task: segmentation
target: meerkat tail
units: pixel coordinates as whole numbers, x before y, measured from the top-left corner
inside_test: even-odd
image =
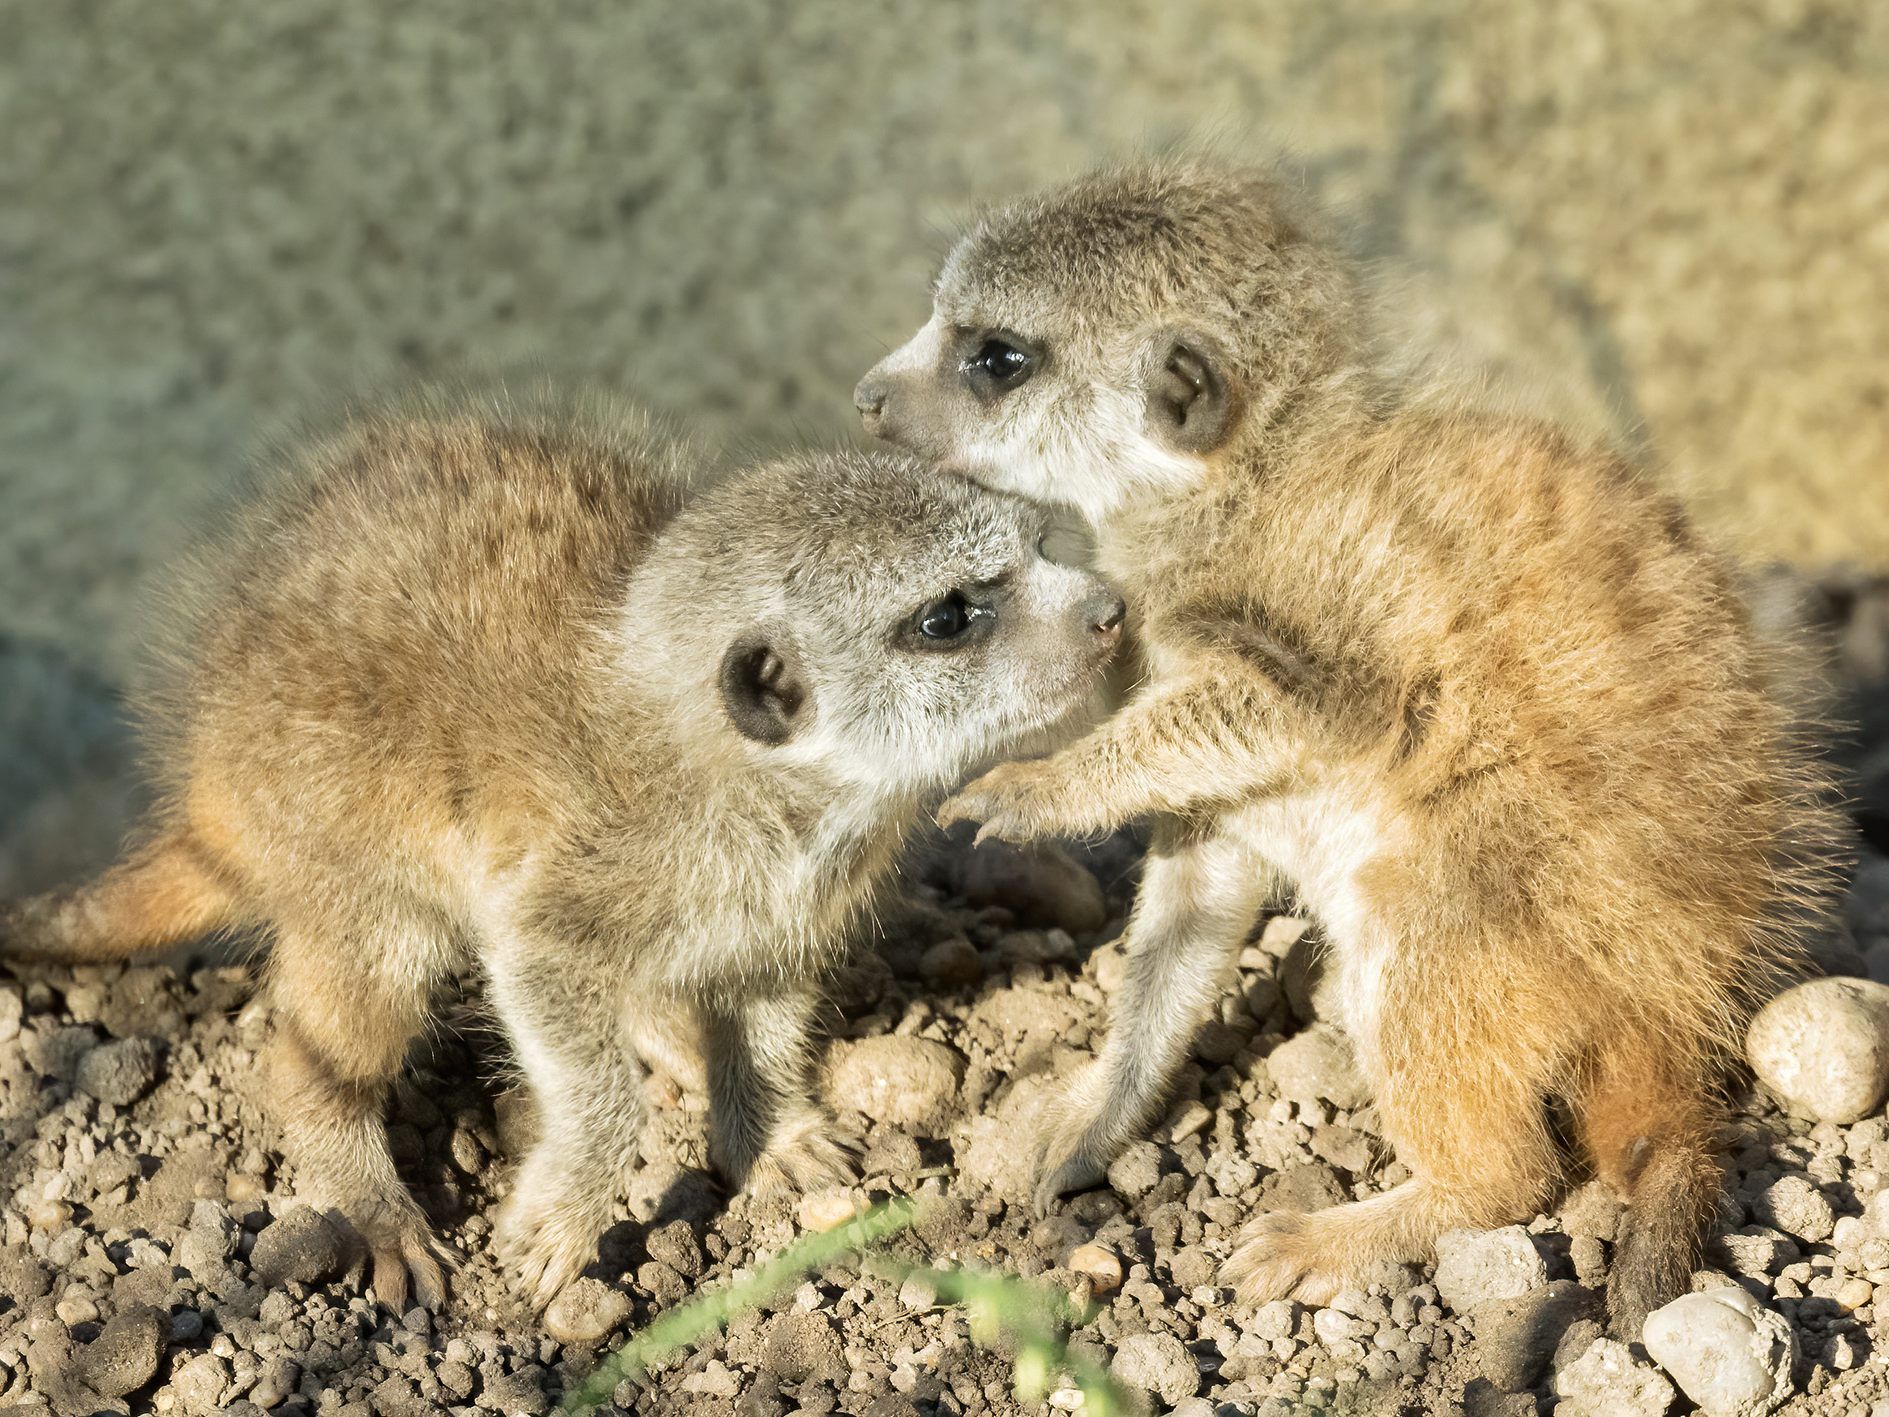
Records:
[[[1669,1140],[1655,1144],[1628,1192],[1624,1232],[1613,1257],[1606,1298],[1609,1326],[1617,1336],[1638,1340],[1647,1315],[1687,1290],[1715,1213],[1722,1184],[1721,1170],[1713,1152],[1702,1144]]]
[[[186,831],[173,828],[160,834],[89,883],[0,905],[0,957],[33,958],[76,964],[125,960],[195,939],[234,922],[235,904],[227,886],[215,875]]]
[[[1715,1215],[1724,1180],[1716,1149],[1718,1129],[1711,1088],[1690,1069],[1672,1070],[1658,1065],[1658,1045],[1649,1039],[1634,1045],[1623,1040],[1609,1050],[1578,1107],[1580,1128],[1599,1175],[1627,1204],[1610,1271],[1606,1300],[1610,1329],[1623,1339],[1638,1340],[1646,1315],[1687,1290]]]

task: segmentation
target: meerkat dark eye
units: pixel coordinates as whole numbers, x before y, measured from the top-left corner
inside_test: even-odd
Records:
[[[952,649],[982,637],[981,632],[994,618],[995,612],[988,607],[972,602],[960,591],[953,592],[922,607],[910,623],[913,646],[923,649]]]
[[[988,401],[1023,384],[1034,372],[1038,363],[1038,356],[1013,338],[1005,335],[989,335],[973,346],[959,366],[968,385],[979,398]]]
[[[945,640],[956,638],[969,628],[971,621],[970,608],[960,593],[954,593],[928,606],[921,613],[918,623],[919,633],[928,639]]]

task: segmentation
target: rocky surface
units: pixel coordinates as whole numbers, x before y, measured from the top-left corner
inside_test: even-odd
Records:
[[[663,1077],[649,1082],[655,1116],[621,1213],[589,1273],[538,1322],[511,1303],[487,1245],[516,1111],[494,1082],[504,1065],[479,1027],[443,1030],[389,1110],[396,1157],[460,1264],[446,1309],[392,1314],[373,1305],[343,1234],[298,1200],[251,1090],[268,1023],[247,967],[221,964],[0,972],[0,1022],[19,1021],[0,1047],[0,1404],[74,1412],[407,1414],[542,1411],[612,1345],[692,1294],[746,1272],[804,1228],[831,1228],[870,1200],[898,1193],[930,1198],[924,1220],[894,1248],[916,1259],[1000,1266],[1096,1303],[1074,1342],[1152,1405],[1199,1417],[1305,1412],[1535,1414],[1754,1412],[1880,1417],[1889,1397],[1889,1129],[1879,1111],[1847,1125],[1791,1115],[1762,1086],[1740,1094],[1722,1228],[1690,1295],[1664,1313],[1642,1350],[1603,1337],[1598,1302],[1621,1218],[1606,1188],[1577,1180],[1552,1209],[1511,1228],[1446,1236],[1437,1266],[1392,1268],[1323,1308],[1239,1305],[1217,1279],[1243,1218],[1268,1204],[1322,1205],[1375,1192],[1399,1179],[1339,1036],[1300,1022],[1284,975],[1310,935],[1282,916],[1258,934],[1160,1125],[1111,1167],[1109,1182],[1039,1217],[1022,1200],[1031,1109],[1098,1044],[1121,955],[1111,942],[1133,888],[1133,844],[1117,840],[1087,859],[1107,902],[1101,928],[1071,931],[961,900],[962,865],[928,870],[910,908],[835,986],[824,1075],[831,1105],[865,1141],[861,1184],[810,1196],[726,1200],[702,1171],[704,1104]],[[1004,1355],[973,1344],[966,1316],[918,1284],[837,1267],[798,1285],[614,1396],[614,1410],[642,1414],[1019,1414]],[[1286,1073],[1268,1064],[1291,1040],[1318,1037]],[[934,967],[945,944],[957,963],[946,979]],[[1049,1411],[1068,1410],[1070,1389],[1055,1386]]]

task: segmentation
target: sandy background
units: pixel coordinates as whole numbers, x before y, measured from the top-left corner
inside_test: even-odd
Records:
[[[107,852],[127,810],[130,757],[117,699],[141,647],[139,604],[260,436],[347,395],[469,368],[569,376],[628,390],[726,439],[854,436],[847,392],[859,373],[922,317],[931,266],[970,206],[1202,128],[1254,149],[1284,141],[1401,290],[1410,330],[1571,417],[1605,422],[1694,491],[1702,517],[1764,557],[1811,567],[1889,560],[1889,7],[1810,0],[1526,5],[1338,0],[978,3],[460,4],[350,0],[259,6],[9,1],[0,5],[0,767],[0,890],[38,884]]]

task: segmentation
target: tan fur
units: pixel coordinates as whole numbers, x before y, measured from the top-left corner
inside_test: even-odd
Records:
[[[268,984],[278,1024],[268,1063],[299,1184],[361,1231],[383,1300],[439,1302],[444,1277],[423,1217],[396,1175],[379,1114],[389,1085],[449,976],[477,965],[532,1091],[541,1134],[520,1165],[494,1239],[527,1294],[542,1303],[591,1259],[639,1135],[643,1045],[679,1053],[693,1031],[707,1060],[713,1160],[738,1185],[830,1183],[852,1174],[852,1156],[810,1095],[809,1018],[820,981],[850,939],[923,799],[1080,706],[1115,641],[1119,600],[1090,574],[1043,559],[1041,510],[895,457],[808,455],[714,477],[639,420],[494,406],[368,419],[300,454],[283,486],[257,503],[207,575],[194,630],[157,706],[159,767],[168,787],[149,846],[85,890],[13,908],[0,946],[70,959],[122,958],[220,926],[254,922],[274,932]],[[979,635],[937,644],[914,629],[923,607],[961,589],[987,609]]]
[[[1616,1258],[1610,1308],[1627,1332],[1685,1281],[1716,1195],[1714,1089],[1754,1000],[1796,963],[1793,927],[1818,904],[1835,827],[1818,803],[1824,785],[1775,694],[1776,666],[1750,626],[1725,562],[1694,535],[1683,511],[1607,450],[1532,421],[1478,413],[1381,376],[1358,286],[1331,246],[1267,175],[1182,162],[1104,173],[985,218],[947,259],[932,323],[860,386],[868,425],[1001,487],[1077,508],[1097,527],[1103,567],[1126,591],[1149,662],[1148,682],[1103,729],[1048,759],[1000,766],[942,809],[1007,839],[1102,831],[1141,815],[1156,821],[1156,849],[1128,934],[1132,963],[1108,1044],[1046,1136],[1042,1196],[1095,1181],[1119,1146],[1147,1124],[1273,873],[1284,874],[1330,936],[1352,1036],[1387,1134],[1413,1178],[1379,1197],[1316,1214],[1259,1216],[1227,1269],[1246,1297],[1324,1299],[1381,1260],[1424,1257],[1443,1229],[1523,1220],[1547,1200],[1560,1167],[1544,1104],[1566,1098],[1598,1169],[1631,1200],[1635,1230]],[[996,330],[1036,355],[1038,373],[998,397],[964,392],[958,362]]]
[[[0,943],[69,964],[108,962],[194,940],[235,923],[236,902],[228,883],[214,870],[213,857],[190,831],[170,826],[151,841],[135,847],[122,861],[83,889],[56,892],[0,906]],[[138,922],[130,938],[125,932],[126,922]]]

